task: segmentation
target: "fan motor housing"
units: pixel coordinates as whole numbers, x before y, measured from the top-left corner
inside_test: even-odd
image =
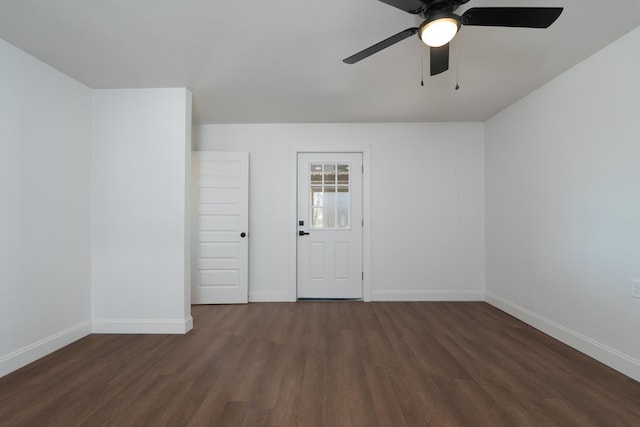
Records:
[[[427,19],[432,16],[436,13],[443,11],[452,13],[454,11],[460,6],[470,1],[471,0],[426,0],[425,3],[425,7],[420,11],[420,15],[424,18]]]

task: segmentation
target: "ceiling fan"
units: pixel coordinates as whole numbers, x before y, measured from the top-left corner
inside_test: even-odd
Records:
[[[469,9],[461,15],[456,15],[454,11],[470,0],[379,0],[385,3],[412,14],[418,15],[425,19],[420,26],[406,29],[343,60],[346,64],[354,64],[415,34],[419,34],[420,39],[430,47],[430,75],[434,76],[448,70],[449,66],[449,43],[454,37],[462,25],[471,26],[519,27],[526,28],[547,28],[559,17],[564,8],[559,7],[478,7]]]

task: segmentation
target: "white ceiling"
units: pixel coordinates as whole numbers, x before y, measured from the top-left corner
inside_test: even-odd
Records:
[[[0,0],[0,37],[92,88],[190,87],[194,96],[194,122],[199,123],[480,121],[486,119],[636,27],[640,26],[640,0],[472,0],[456,12],[479,6],[560,6],[566,8],[558,20],[547,30],[463,26],[452,47],[451,70],[438,76],[428,77],[428,50],[425,59],[425,86],[421,87],[421,48],[417,35],[354,65],[342,64],[342,59],[419,22],[417,17],[375,0]],[[454,90],[456,74],[455,43],[459,41],[459,91]]]

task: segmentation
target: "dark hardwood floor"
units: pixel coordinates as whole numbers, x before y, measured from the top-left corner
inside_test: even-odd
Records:
[[[485,303],[424,303],[300,302],[296,303],[254,303],[242,306],[193,306],[195,329],[186,335],[91,335],[0,380],[0,426],[14,426],[431,426],[640,426],[640,384],[510,317]]]

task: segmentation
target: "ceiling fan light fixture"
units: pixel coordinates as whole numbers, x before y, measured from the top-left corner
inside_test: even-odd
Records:
[[[457,16],[446,13],[448,14],[438,14],[431,17],[420,26],[419,32],[421,40],[430,47],[440,47],[450,42],[454,38],[460,27],[460,22]]]

